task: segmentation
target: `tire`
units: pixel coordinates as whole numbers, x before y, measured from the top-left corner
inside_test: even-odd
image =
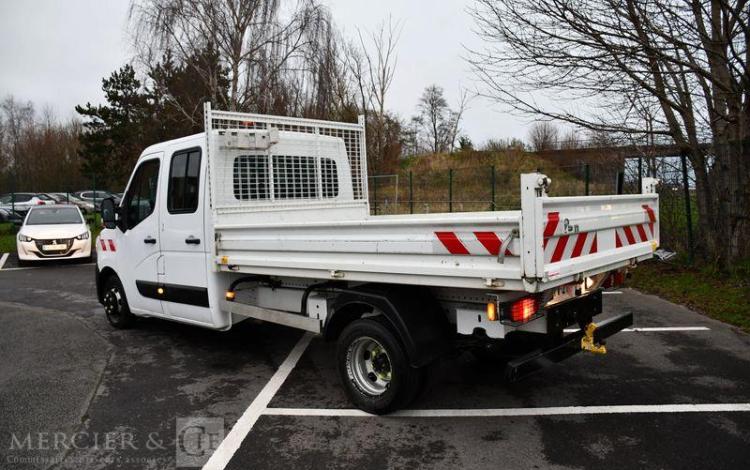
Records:
[[[102,302],[104,306],[107,319],[112,326],[118,329],[125,329],[131,327],[135,320],[135,316],[130,312],[122,285],[118,277],[113,275],[106,279],[104,286],[103,300]]]
[[[384,414],[406,406],[414,399],[423,380],[422,370],[411,367],[399,339],[386,325],[371,319],[361,319],[353,322],[344,329],[338,339],[336,357],[338,371],[347,395],[353,404],[364,411],[375,414]]]

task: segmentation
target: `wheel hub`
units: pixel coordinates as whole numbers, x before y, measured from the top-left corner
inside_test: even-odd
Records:
[[[111,288],[105,295],[103,300],[105,311],[108,315],[116,317],[120,314],[121,296],[117,289]]]
[[[368,395],[377,396],[383,394],[389,388],[392,377],[391,363],[386,349],[376,340],[370,337],[361,337],[352,342],[348,350],[348,361],[347,368],[350,380],[362,391]]]

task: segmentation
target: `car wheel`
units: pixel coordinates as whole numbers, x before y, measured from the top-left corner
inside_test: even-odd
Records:
[[[411,367],[399,339],[386,325],[371,319],[361,319],[353,322],[346,327],[339,337],[336,354],[339,373],[349,399],[359,408],[369,413],[382,414],[390,412],[407,405],[412,401],[419,389],[423,379],[422,370]]]
[[[107,319],[112,326],[119,329],[124,329],[130,327],[133,323],[136,317],[130,312],[122,285],[118,277],[113,275],[105,281],[103,298],[102,301]]]

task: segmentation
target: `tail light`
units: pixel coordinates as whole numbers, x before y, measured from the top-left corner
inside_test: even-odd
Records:
[[[46,205],[46,203],[42,200],[38,200],[36,204],[37,205]]]
[[[527,296],[512,302],[501,304],[496,299],[487,303],[486,308],[486,316],[488,321],[500,321],[512,323],[523,323],[532,319],[539,311],[542,302],[538,296]]]
[[[525,297],[512,303],[508,311],[508,319],[515,323],[528,321],[531,317],[535,315],[539,309],[539,300],[535,297]]]

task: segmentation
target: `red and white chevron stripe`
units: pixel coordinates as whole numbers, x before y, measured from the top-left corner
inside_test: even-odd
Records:
[[[647,242],[654,239],[654,224],[656,219],[654,211],[649,205],[643,205],[642,207],[646,213],[648,219],[647,223],[626,226],[620,227],[615,230],[615,244],[616,248],[633,245],[639,243]]]
[[[503,241],[508,237],[509,233],[486,232],[445,232],[435,232],[436,239],[435,248],[437,253],[447,253],[455,255],[473,255],[477,256],[488,255],[496,256],[499,254]],[[511,240],[507,242],[507,246],[503,247],[505,256],[519,256],[515,251],[514,242]]]
[[[598,252],[597,232],[582,232],[573,234],[555,235],[560,219],[558,212],[550,212],[544,227],[543,239],[544,255],[545,263],[554,263],[562,260],[571,259],[586,255],[593,254]]]
[[[615,230],[615,244],[616,248],[633,245],[639,243],[647,242],[653,238],[653,228],[652,224],[637,224],[628,226],[620,227]]]

